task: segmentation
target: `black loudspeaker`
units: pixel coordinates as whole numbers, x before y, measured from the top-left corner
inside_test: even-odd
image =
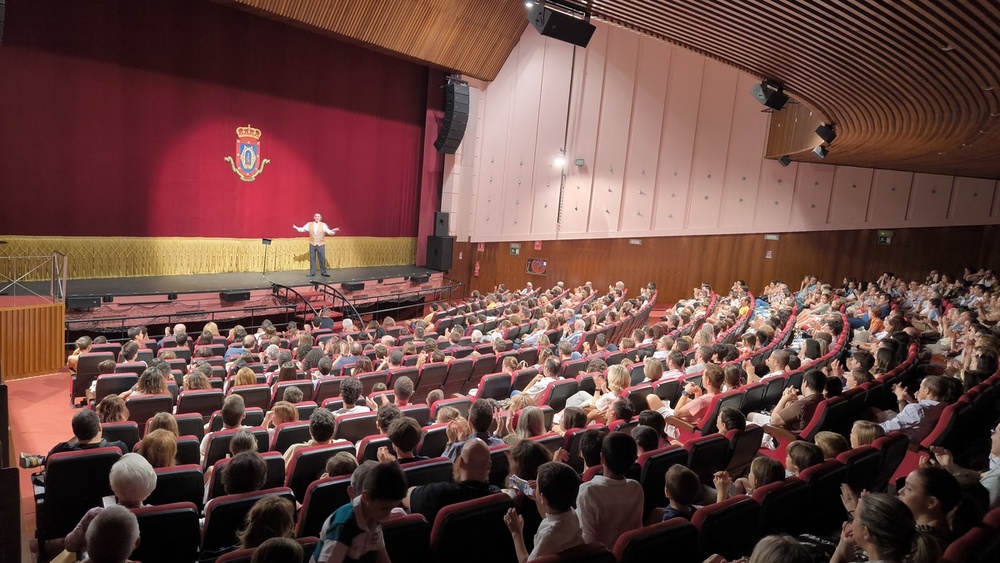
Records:
[[[781,88],[772,85],[766,82],[755,83],[751,89],[751,94],[762,104],[777,111],[782,109],[788,100],[788,96],[784,94]]]
[[[791,159],[788,155],[784,155],[778,158],[778,162],[784,167],[785,167],[789,166],[792,161]]]
[[[566,14],[546,8],[542,2],[533,6],[528,17],[530,22],[541,35],[545,36],[586,48],[596,28],[593,24]]]
[[[0,42],[2,42],[5,17],[5,0],[0,0]]]
[[[438,137],[434,144],[437,151],[447,154],[454,154],[461,143],[467,126],[470,100],[469,86],[467,84],[449,83],[444,87],[445,93],[445,117],[440,129]]]
[[[449,214],[444,212],[436,212],[435,217],[434,236],[441,237],[447,237],[449,234]]]
[[[357,291],[365,289],[365,283],[361,282],[345,282],[340,285],[346,291]]]
[[[220,293],[220,300],[224,302],[235,302],[248,301],[250,297],[250,292],[247,290],[225,290]]]
[[[432,269],[442,271],[446,271],[452,269],[452,262],[453,250],[455,238],[451,237],[428,236],[427,241],[427,252],[426,267]]]
[[[825,143],[830,144],[834,141],[836,137],[836,133],[831,125],[821,124],[815,131],[816,133]]]
[[[69,309],[89,309],[101,307],[102,303],[102,297],[99,296],[95,297],[67,297],[66,306]]]
[[[422,274],[424,275],[412,276],[410,277],[410,281],[414,284],[423,284],[429,282],[429,274]]]

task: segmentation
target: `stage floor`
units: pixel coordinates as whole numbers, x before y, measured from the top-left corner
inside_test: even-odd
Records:
[[[217,292],[222,289],[245,290],[257,290],[270,289],[273,283],[291,287],[308,286],[311,280],[335,284],[434,274],[438,271],[412,265],[355,268],[329,269],[330,278],[319,276],[310,279],[306,270],[266,272],[266,277],[259,272],[191,275],[69,280],[67,284],[67,296],[74,297],[102,296],[110,294],[114,296],[138,296]],[[30,282],[23,285],[38,293],[48,294],[49,282]]]

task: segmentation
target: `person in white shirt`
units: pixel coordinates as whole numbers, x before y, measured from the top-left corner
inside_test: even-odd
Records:
[[[332,413],[336,416],[350,414],[370,412],[371,409],[366,405],[364,399],[360,397],[363,387],[359,380],[352,378],[346,378],[341,384],[341,397],[343,401],[343,407]]]
[[[584,541],[600,543],[607,547],[612,547],[619,536],[626,532],[642,526],[642,509],[644,495],[642,487],[637,481],[625,478],[624,474],[632,468],[638,456],[637,444],[631,435],[621,432],[612,432],[605,437],[602,444],[601,459],[604,474],[595,476],[592,480],[581,485],[576,503],[576,513],[582,528]]]
[[[909,400],[905,387],[899,384],[893,386],[893,391],[897,398],[900,411],[896,414],[888,411],[877,414],[877,421],[885,432],[902,431],[914,443],[918,443],[932,431],[945,405],[942,401],[947,393],[947,381],[941,376],[927,376],[921,382],[913,403]]]
[[[528,554],[523,537],[523,518],[511,507],[503,518],[511,533],[514,542],[518,563],[522,563],[558,553],[583,544],[584,541],[578,517],[571,507],[580,490],[580,478],[570,466],[560,462],[547,462],[540,466],[537,473],[535,497],[539,513],[544,516],[534,537],[534,549]]]
[[[746,373],[748,383],[755,383],[759,381],[764,381],[773,377],[782,376],[787,368],[790,359],[790,355],[786,350],[781,349],[773,351],[765,361],[764,364],[769,371],[763,376],[758,376],[750,359],[743,361],[742,367]]]
[[[532,379],[523,391],[524,394],[531,396],[532,399],[536,399],[546,388],[548,384],[559,379],[560,363],[558,359],[554,358],[548,358],[544,363],[542,367],[542,371]]]
[[[322,221],[322,214],[316,213],[312,222],[299,227],[293,224],[293,228],[300,233],[309,233],[310,257],[310,268],[309,277],[315,277],[317,261],[319,264],[322,277],[329,277],[326,267],[325,246],[325,235],[334,236],[339,230],[339,228],[330,229],[326,223]]]

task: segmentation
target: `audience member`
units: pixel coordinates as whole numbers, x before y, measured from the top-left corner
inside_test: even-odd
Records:
[[[128,420],[129,412],[124,401],[117,395],[113,394],[109,394],[98,403],[95,408],[102,424],[111,423],[124,422]]]
[[[422,437],[420,424],[411,417],[402,416],[393,420],[389,427],[387,434],[395,452],[394,456],[387,446],[378,447],[377,455],[380,462],[398,461],[401,465],[429,459],[428,457],[416,455],[415,451]]]
[[[478,399],[470,405],[468,422],[472,431],[470,438],[475,438],[483,442],[489,447],[504,444],[504,441],[490,434],[489,430],[494,418],[494,414],[499,409],[495,401],[487,399]],[[459,441],[457,435],[449,427],[448,437],[449,442],[443,454],[454,462],[458,459],[459,454],[466,443],[464,438]]]
[[[410,487],[402,504],[413,513],[421,513],[429,523],[434,521],[440,509],[451,504],[473,499],[500,492],[499,488],[488,483],[490,464],[490,449],[482,440],[467,440],[463,446],[456,464],[457,475],[454,481],[434,483],[415,487]]]
[[[170,431],[165,429],[158,429],[147,433],[143,438],[139,445],[138,454],[143,457],[155,468],[171,467],[176,464],[177,444],[177,436]]]
[[[139,529],[137,517],[126,507],[117,505],[106,508],[92,520],[86,534],[86,545],[88,556],[83,563],[127,563],[129,555],[139,546]]]
[[[310,416],[309,425],[309,431],[311,439],[305,442],[290,445],[283,455],[286,467],[290,464],[294,456],[295,452],[302,448],[319,445],[323,445],[332,443],[336,425],[336,421],[334,415],[326,408],[321,407],[314,410]]]
[[[302,546],[293,539],[284,537],[273,537],[263,542],[254,552],[251,558],[251,563],[301,563],[304,558],[304,552]]]
[[[597,475],[590,481],[581,485],[576,504],[577,512],[586,542],[596,542],[608,546],[613,546],[616,540],[622,533],[640,527],[642,523],[642,511],[637,508],[642,506],[644,495],[641,485],[635,481],[624,477],[625,473],[631,469],[637,458],[637,445],[630,435],[619,432],[613,432],[604,438],[601,450],[601,464],[603,468],[603,475]]]
[[[834,459],[839,455],[851,449],[850,445],[847,440],[841,435],[835,432],[826,431],[822,431],[817,433],[814,439],[815,444],[822,450],[825,459]]]
[[[702,485],[698,475],[683,465],[678,464],[670,467],[665,474],[665,484],[664,491],[669,503],[663,512],[662,521],[666,521],[678,517],[690,520],[697,508],[694,504],[700,494]]]
[[[512,507],[503,518],[512,535],[518,562],[522,563],[542,557],[556,554],[584,543],[579,520],[572,508],[580,490],[580,478],[568,465],[557,462],[546,462],[538,470],[534,499],[543,518],[534,536],[533,548],[529,555],[523,536],[524,520]]]
[[[918,443],[932,431],[946,405],[942,402],[945,398],[949,387],[943,376],[927,376],[921,382],[914,401],[908,394],[904,386],[897,384],[893,386],[893,391],[896,396],[900,410],[897,414],[887,410],[878,416],[880,425],[885,432],[901,431],[914,443]]]
[[[266,481],[267,466],[262,456],[257,451],[244,451],[236,455],[223,466],[221,477],[223,488],[226,494],[236,494],[256,491],[261,489]]]
[[[232,394],[225,398],[221,411],[221,416],[223,424],[223,431],[236,429],[242,427],[245,416],[245,405],[243,397],[237,394]],[[200,453],[202,460],[204,460],[209,440],[216,433],[207,431],[200,445]]]

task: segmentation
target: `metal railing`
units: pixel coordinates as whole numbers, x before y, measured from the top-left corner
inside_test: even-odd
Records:
[[[66,287],[68,276],[68,257],[62,253],[53,251],[50,256],[0,256],[0,295],[13,297],[15,301],[19,295],[23,297],[34,297],[50,301],[54,303],[64,303],[66,298]],[[36,292],[23,282],[44,282],[49,281],[49,288],[48,295]]]

